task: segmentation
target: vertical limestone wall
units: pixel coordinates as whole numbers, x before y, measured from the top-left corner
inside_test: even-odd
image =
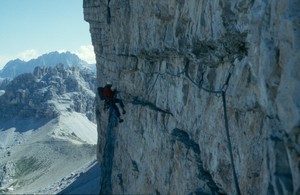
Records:
[[[130,193],[183,194],[195,193],[204,194],[236,194],[236,188],[234,183],[224,122],[222,97],[204,89],[221,90],[232,69],[232,73],[226,93],[227,111],[234,163],[241,194],[300,194],[300,18],[300,1],[296,0],[164,0],[83,0],[84,18],[90,25],[90,32],[96,55],[98,85],[102,86],[108,80],[113,82],[125,103],[127,113],[124,117],[125,121],[114,128],[108,128],[108,112],[103,111],[103,103],[98,99],[97,119],[98,125],[98,158],[103,170],[107,170],[107,162],[111,162],[109,171],[103,171],[102,193]],[[112,147],[113,154],[104,151],[107,143]]]

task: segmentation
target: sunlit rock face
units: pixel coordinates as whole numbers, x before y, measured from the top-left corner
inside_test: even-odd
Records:
[[[296,0],[187,0],[83,0],[85,21],[89,21],[91,36],[97,58],[97,79],[99,85],[104,85],[107,80],[112,81],[124,100],[127,112],[124,117],[125,121],[114,128],[108,128],[108,113],[103,110],[103,105],[98,98],[97,120],[98,124],[98,159],[103,168],[102,193],[133,193],[184,194],[194,193],[213,194],[235,194],[237,188],[234,182],[224,122],[223,105],[222,97],[203,89],[226,90],[223,86],[232,70],[226,94],[227,110],[230,136],[236,173],[241,194],[300,194],[300,18],[300,2]]]

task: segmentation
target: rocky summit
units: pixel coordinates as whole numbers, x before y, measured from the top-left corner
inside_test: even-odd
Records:
[[[0,96],[0,112],[1,114],[0,119],[9,119],[17,117],[20,118],[37,118],[35,119],[45,118],[52,119],[64,112],[71,112],[73,111],[86,114],[86,115],[91,121],[95,121],[95,116],[94,112],[95,104],[95,74],[87,69],[82,69],[75,67],[66,67],[62,63],[54,67],[36,67],[33,73],[25,73],[18,76],[4,86],[5,93]]]
[[[85,20],[90,23],[90,31],[97,62],[97,82],[103,86],[108,79],[118,89],[125,103],[126,113],[124,122],[115,126],[110,124],[108,112],[103,112],[102,105],[98,97],[99,110],[97,112],[98,136],[98,160],[102,167],[101,193],[106,194],[258,194],[300,194],[300,46],[300,1],[296,0],[164,0],[83,0]]]
[[[11,79],[21,74],[25,73],[29,73],[33,72],[34,68],[38,66],[49,67],[54,67],[58,64],[60,63],[64,64],[65,67],[77,67],[86,68],[91,70],[94,71],[94,65],[88,63],[80,59],[77,55],[70,52],[69,51],[61,53],[60,53],[56,51],[48,53],[42,55],[35,59],[32,59],[26,62],[19,59],[12,60],[7,63],[1,71],[0,69],[0,79],[2,78],[6,78]]]

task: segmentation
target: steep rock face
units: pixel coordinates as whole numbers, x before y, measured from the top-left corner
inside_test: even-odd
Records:
[[[109,79],[120,91],[126,105],[127,112],[125,122],[114,128],[108,128],[108,114],[102,110],[102,103],[98,101],[97,119],[98,125],[98,160],[106,171],[102,179],[106,187],[102,189],[102,193],[158,193],[165,194],[214,193],[235,194],[237,190],[233,177],[230,156],[224,123],[223,102],[219,95],[208,91],[213,90],[218,91],[226,89],[226,79],[231,75],[226,93],[226,99],[229,128],[236,173],[241,194],[300,194],[300,70],[299,66],[300,56],[299,48],[300,42],[300,2],[295,0],[210,0],[191,0],[187,1],[175,0],[83,0],[85,20],[89,22],[91,35],[96,55],[98,84],[102,85]],[[108,145],[113,147],[111,154],[106,153]]]

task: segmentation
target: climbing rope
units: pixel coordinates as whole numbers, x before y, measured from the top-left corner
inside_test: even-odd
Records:
[[[232,167],[232,172],[235,185],[236,191],[237,194],[239,195],[241,194],[238,181],[237,176],[235,169],[234,161],[233,157],[232,146],[231,142],[230,137],[229,129],[227,112],[226,97],[226,92],[228,87],[229,81],[231,77],[233,69],[233,66],[231,66],[229,71],[228,76],[225,83],[222,88],[222,97],[224,116],[224,120],[226,132],[228,148],[230,154],[230,158]]]
[[[226,132],[228,149],[229,151],[233,177],[236,191],[237,195],[241,195],[237,175],[235,169],[234,161],[233,157],[232,146],[230,138],[229,128],[227,112],[226,97],[226,92],[228,87],[229,81],[231,77],[233,70],[234,66],[232,64],[229,69],[227,78],[225,82],[220,90],[213,90],[205,88],[202,85],[202,80],[199,86],[199,84],[198,84],[189,77],[189,75],[186,75],[190,81],[201,89],[209,93],[214,93],[212,94],[220,95],[220,93],[222,97],[224,116],[224,120]]]
[[[234,180],[236,191],[237,194],[240,195],[240,190],[236,173],[234,163],[232,148],[230,137],[229,130],[228,120],[227,115],[226,96],[226,90],[222,92],[223,109],[224,111],[224,119],[226,131],[228,147],[230,155],[230,157],[232,168],[232,172]]]

